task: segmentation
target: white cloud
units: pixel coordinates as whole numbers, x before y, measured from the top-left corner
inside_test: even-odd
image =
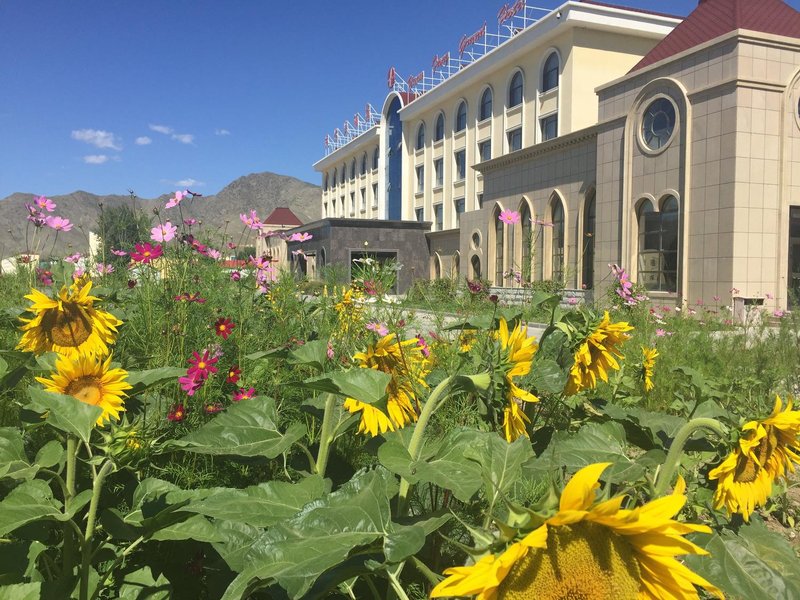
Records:
[[[167,135],[171,134],[173,132],[173,128],[163,125],[149,124],[149,129],[153,131]]]
[[[88,164],[93,164],[97,165],[102,164],[108,161],[109,157],[106,155],[88,155],[83,157],[84,162]]]
[[[220,129],[216,129],[215,131],[215,135],[222,136],[224,136],[231,135],[230,131],[226,129],[222,128]]]
[[[103,130],[85,129],[73,130],[71,134],[72,139],[84,142],[95,146],[98,148],[108,148],[116,150],[122,150],[119,141],[114,134]]]
[[[135,144],[138,145],[148,145],[152,143],[152,139],[150,137],[146,136],[140,136],[135,139]]]
[[[176,186],[182,188],[196,187],[203,186],[204,182],[199,181],[192,178],[188,178],[173,182]]]
[[[193,143],[194,135],[190,134],[172,134],[172,139],[184,144],[189,144]]]

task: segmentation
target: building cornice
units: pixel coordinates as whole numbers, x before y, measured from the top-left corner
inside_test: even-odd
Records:
[[[399,111],[401,119],[410,120],[431,109],[439,106],[448,97],[456,97],[468,87],[483,80],[501,64],[514,61],[529,53],[533,44],[545,50],[555,36],[575,28],[586,28],[623,33],[661,40],[681,22],[679,18],[596,4],[577,2],[570,0],[546,15],[503,44],[494,49],[441,84],[418,97]]]
[[[365,147],[377,141],[380,127],[376,125],[370,129],[352,140],[345,145],[337,149],[315,163],[312,167],[317,171],[322,172],[333,166],[337,166],[340,161],[350,158],[355,154],[365,149]]]
[[[540,143],[472,166],[478,172],[484,174],[499,168],[510,166],[550,153],[591,140],[596,139],[598,126],[593,126]]]

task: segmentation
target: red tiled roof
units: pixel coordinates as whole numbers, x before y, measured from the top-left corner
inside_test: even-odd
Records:
[[[273,225],[296,226],[303,225],[302,221],[287,207],[276,207],[263,221],[264,224]]]
[[[800,38],[800,13],[781,0],[700,0],[696,9],[632,68],[632,72],[697,46],[725,34],[738,29],[750,30],[765,33]]]

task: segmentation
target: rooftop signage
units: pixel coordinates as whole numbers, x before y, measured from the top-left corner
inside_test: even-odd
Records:
[[[409,94],[417,97],[431,90],[465,67],[478,60],[492,50],[506,42],[522,30],[536,22],[542,13],[547,13],[551,10],[528,5],[527,0],[516,0],[504,3],[497,14],[497,32],[489,32],[485,21],[477,31],[462,36],[458,44],[458,57],[452,56],[449,51],[442,56],[434,55],[431,64],[430,75],[423,71],[406,78],[401,77],[394,66],[390,67],[387,73],[387,85],[390,90]],[[344,133],[336,129],[333,137],[325,135],[325,154],[329,154],[376,125],[380,122],[380,115],[374,114],[374,110],[368,105],[368,117],[364,120],[357,114],[352,127],[347,121]]]

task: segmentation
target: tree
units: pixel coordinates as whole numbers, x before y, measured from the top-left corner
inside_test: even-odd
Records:
[[[122,205],[117,207],[105,208],[101,206],[100,215],[98,221],[98,232],[101,240],[102,247],[101,254],[96,260],[101,261],[104,255],[106,263],[113,263],[127,264],[129,258],[117,256],[111,253],[112,249],[131,251],[135,243],[143,242],[149,239],[150,219],[142,210],[138,210],[129,205]],[[131,192],[131,200],[135,202],[135,196]]]

